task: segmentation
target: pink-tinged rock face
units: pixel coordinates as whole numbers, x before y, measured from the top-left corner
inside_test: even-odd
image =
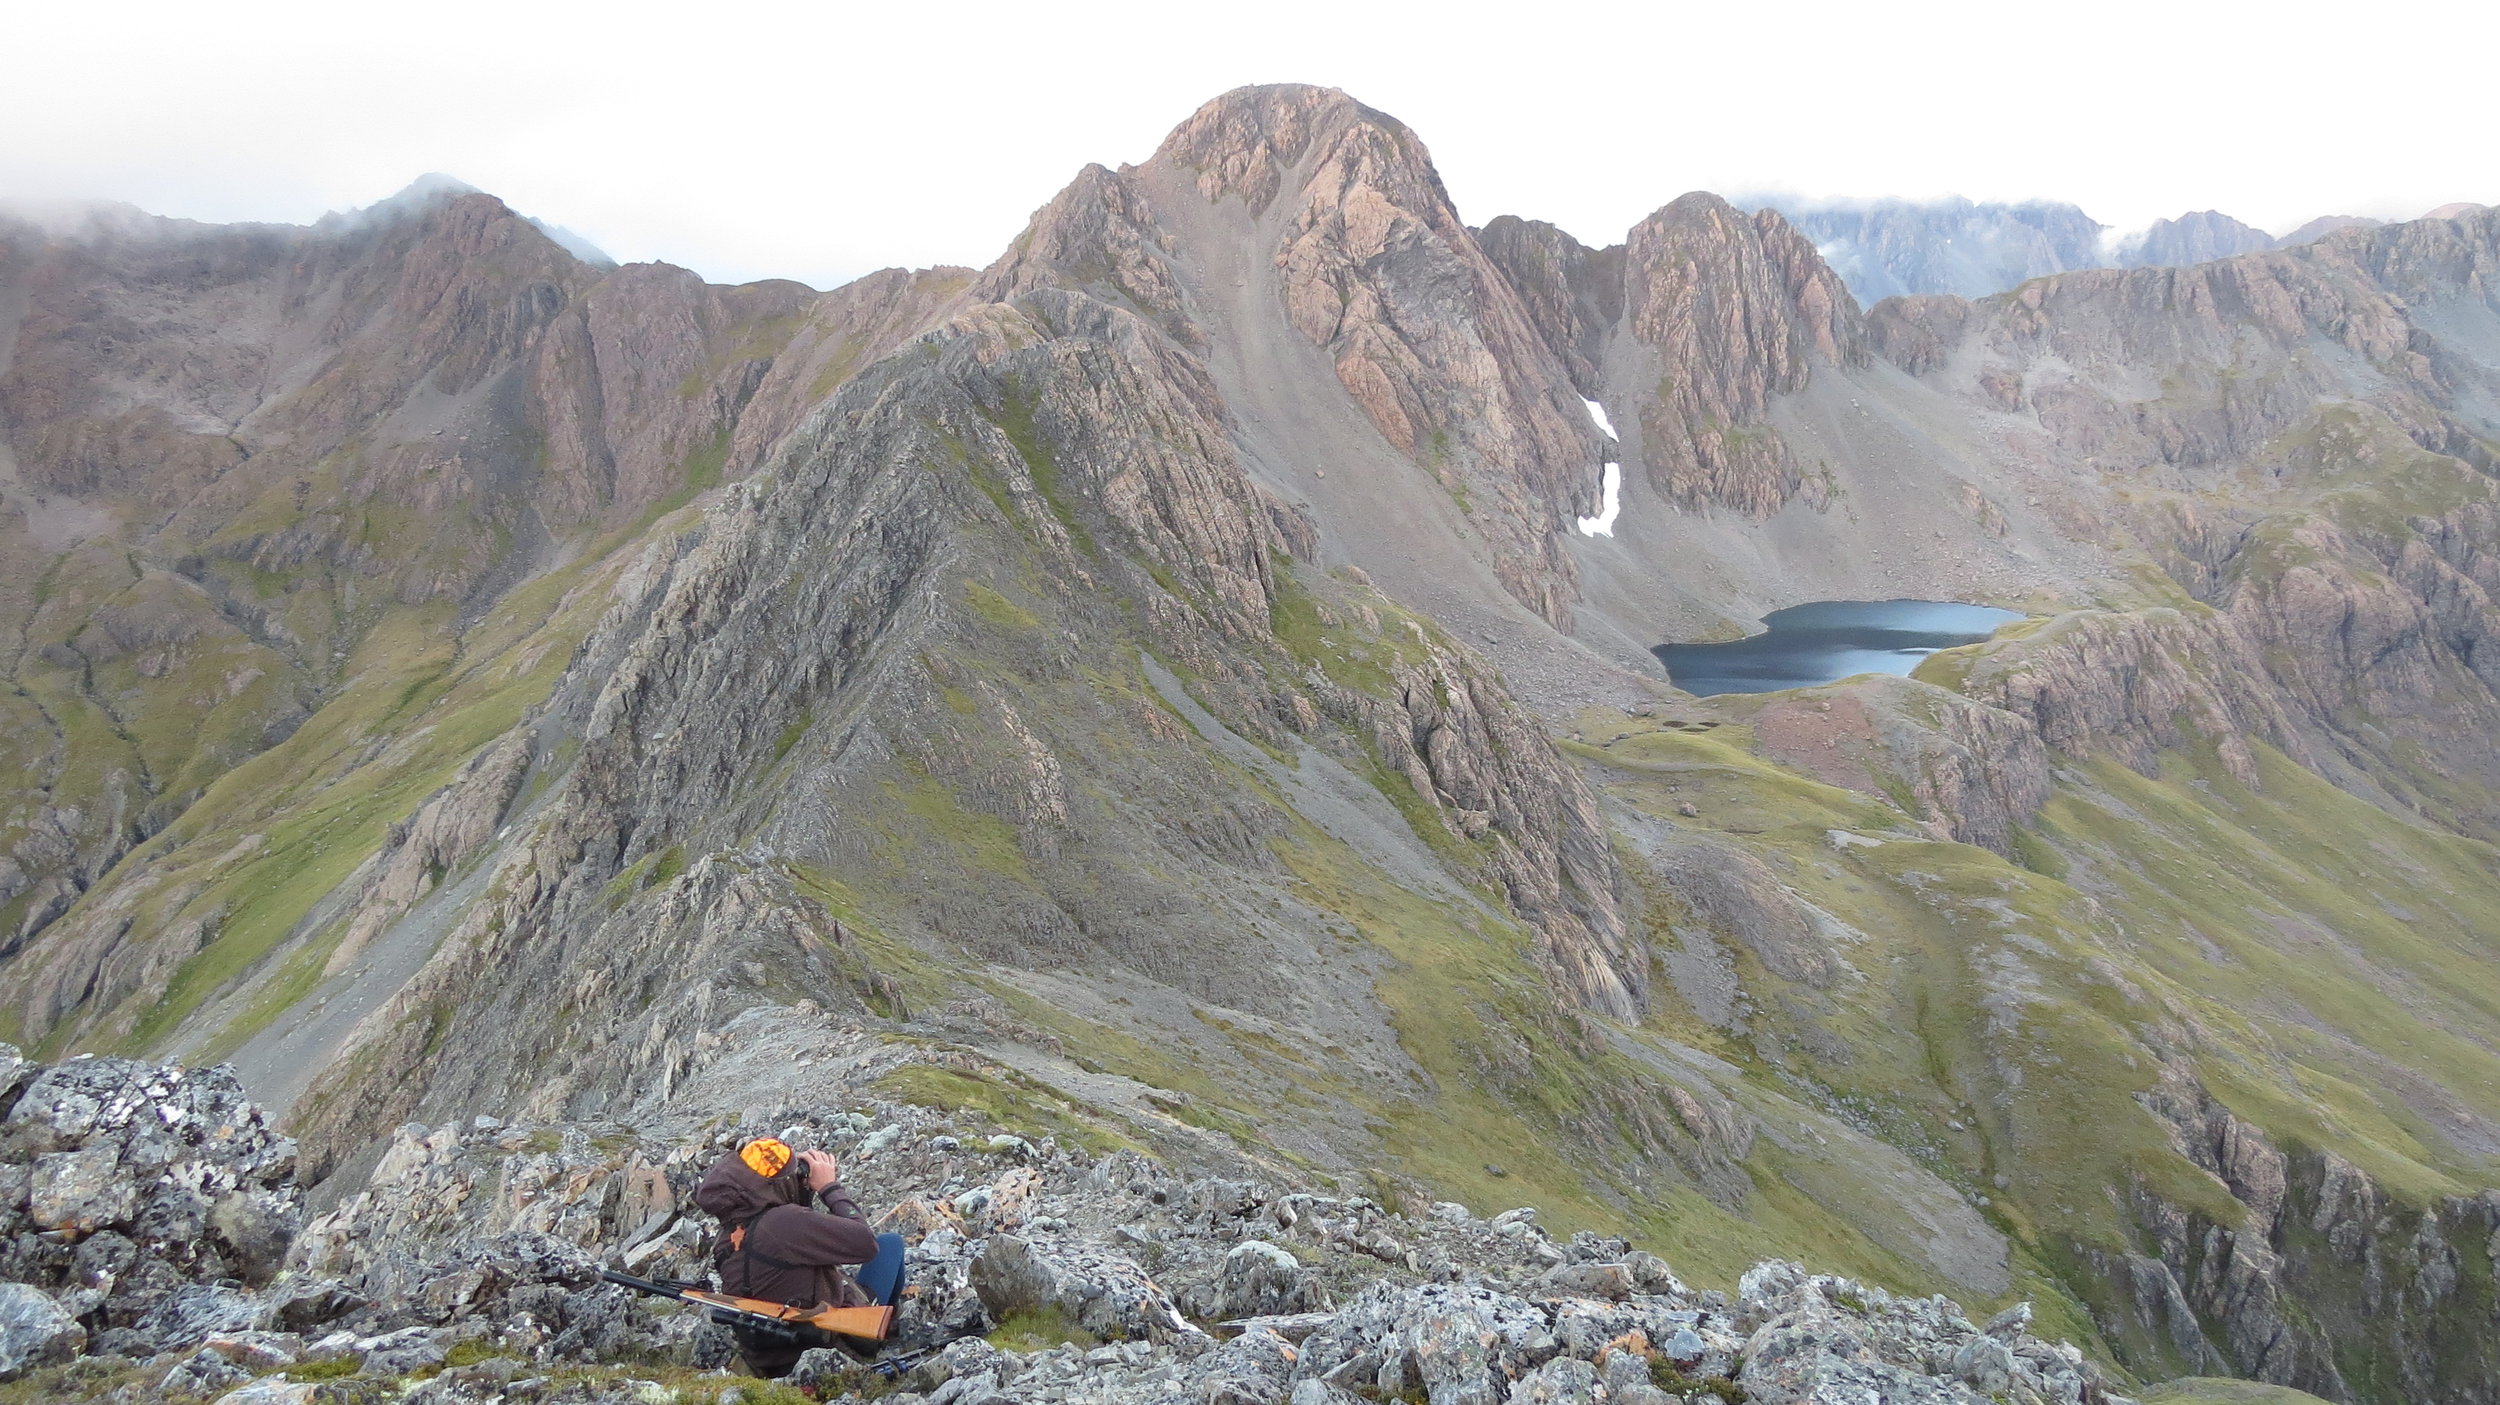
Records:
[[[1856,364],[1865,360],[1863,320],[1854,301],[1808,243],[1773,211],[1747,216],[1713,195],[1685,195],[1634,228],[1625,257],[1625,315],[1633,336],[1653,351],[1662,374],[1657,391],[1641,408],[1642,442],[1649,486],[1682,505],[1719,505],[1761,517],[1784,505],[1804,481],[1783,440],[1764,422],[1772,399],[1804,388],[1815,361]]]
[[[1401,124],[1330,89],[1280,87],[1241,90],[1209,104],[1167,138],[1154,163],[1195,173],[1195,189],[1206,201],[1242,203],[1270,238],[1280,310],[1287,324],[1326,355],[1340,385],[1390,445],[1428,470],[1493,544],[1495,571],[1508,593],[1556,626],[1567,627],[1577,571],[1559,544],[1575,518],[1597,511],[1603,443],[1578,407],[1569,371],[1546,344],[1514,289],[1457,216],[1420,141]]]

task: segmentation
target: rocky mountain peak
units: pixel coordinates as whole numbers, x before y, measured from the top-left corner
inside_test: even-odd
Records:
[[[2217,211],[2208,210],[2181,215],[2176,219],[2157,220],[2143,232],[2120,244],[2117,263],[2129,267],[2157,265],[2184,266],[2278,247],[2274,236]]]
[[[1303,384],[1314,365],[1304,353],[1275,350],[1272,365],[1209,357],[1226,409],[1258,421],[1263,400],[1345,396],[1404,466],[1381,469],[1400,480],[1417,471],[1491,542],[1498,588],[1551,624],[1567,624],[1577,583],[1561,540],[1574,516],[1595,510],[1603,443],[1574,394],[1570,373],[1549,350],[1514,291],[1460,219],[1422,145],[1405,126],[1332,89],[1290,85],[1239,89],[1198,110],[1139,168],[1090,168],[1040,212],[1006,257],[984,274],[973,295],[1005,301],[1042,287],[1072,287],[1126,306],[1193,351],[1270,345],[1267,326],[1315,347],[1326,370],[1317,384]],[[1357,441],[1257,446],[1253,459],[1277,465],[1272,489],[1290,498],[1379,449],[1357,429]]]
[[[1255,211],[1263,211],[1283,187],[1287,174],[1315,149],[1352,140],[1369,152],[1390,155],[1416,179],[1429,182],[1444,206],[1448,202],[1420,142],[1405,125],[1334,88],[1285,84],[1242,87],[1205,104],[1166,138],[1153,159],[1195,171],[1200,192],[1210,201],[1234,194]]]
[[[2350,229],[2371,229],[2380,227],[2386,222],[2371,217],[2347,215],[2327,215],[2312,219],[2282,236],[2276,247],[2288,248],[2316,241],[2334,233]]]
[[[431,172],[417,177],[399,190],[369,205],[330,213],[314,224],[313,228],[350,226],[362,223],[372,223],[412,214],[422,214],[435,206],[458,198],[484,194],[482,190],[468,182],[445,173]]]
[[[1567,367],[1577,392],[1586,399],[1599,399],[1604,393],[1603,367],[1609,335],[1621,318],[1624,298],[1623,245],[1594,250],[1553,224],[1504,215],[1494,219],[1476,232],[1478,242],[1507,278],[1538,331]]]
[[[1653,353],[1664,374],[1659,392],[1642,411],[1642,446],[1651,484],[1682,505],[1725,505],[1756,516],[1777,510],[1801,487],[1802,477],[1780,437],[1762,426],[1773,398],[1803,389],[1815,362],[1858,365],[1867,359],[1864,318],[1855,300],[1807,239],[1774,210],[1746,214],[1716,195],[1692,192],[1660,209],[1632,229],[1625,258],[1625,316],[1632,335]]]

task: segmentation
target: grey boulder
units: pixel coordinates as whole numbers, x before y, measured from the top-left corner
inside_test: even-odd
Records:
[[[1015,1235],[993,1235],[968,1270],[971,1285],[993,1320],[1021,1312],[1059,1310],[1088,1332],[1107,1339],[1161,1341],[1202,1335],[1186,1322],[1165,1290],[1134,1262],[1122,1256],[1092,1249],[1037,1246]]]
[[[84,1347],[86,1333],[76,1320],[49,1296],[28,1284],[0,1282],[0,1380],[10,1380],[38,1367],[68,1360]]]

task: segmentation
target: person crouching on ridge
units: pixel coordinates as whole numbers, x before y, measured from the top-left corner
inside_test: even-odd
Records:
[[[752,1139],[708,1169],[694,1195],[700,1209],[722,1221],[713,1254],[723,1293],[809,1309],[895,1304],[903,1287],[904,1243],[899,1234],[874,1234],[839,1179],[836,1159],[819,1149],[797,1154],[779,1139]],[[830,1341],[780,1342],[734,1329],[741,1355],[751,1373],[769,1379],[787,1375],[808,1345],[830,1345]],[[824,1207],[821,1213],[806,1204],[811,1195]]]

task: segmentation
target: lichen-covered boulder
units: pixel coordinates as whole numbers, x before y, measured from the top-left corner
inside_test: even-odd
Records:
[[[69,1359],[83,1347],[87,1335],[75,1318],[50,1296],[33,1287],[18,1283],[0,1283],[0,1380],[11,1380],[31,1369]]]
[[[1572,1357],[1559,1357],[1529,1373],[1513,1387],[1509,1400],[1514,1405],[1596,1405],[1611,1398],[1611,1392],[1603,1388],[1597,1369],[1588,1361]]]
[[[1292,1252],[1263,1239],[1245,1239],[1226,1253],[1215,1281],[1192,1292],[1191,1307],[1201,1317],[1223,1319],[1292,1315],[1325,1310],[1331,1305],[1325,1284],[1309,1273]]]
[[[1101,1250],[1059,1245],[1040,1245],[1015,1235],[992,1235],[969,1269],[970,1283],[993,1320],[1020,1312],[1059,1310],[1094,1336],[1117,1340],[1158,1341],[1201,1334],[1186,1322],[1164,1289],[1131,1259]]]
[[[40,1230],[57,1231],[77,1240],[110,1226],[131,1224],[140,1208],[139,1188],[109,1151],[56,1151],[33,1160],[27,1207],[28,1219]]]
[[[1265,1329],[1252,1329],[1216,1347],[1192,1363],[1191,1375],[1197,1386],[1195,1395],[1211,1405],[1270,1405],[1288,1398],[1297,1350],[1279,1334]]]
[[[274,1129],[228,1068],[190,1069],[117,1058],[78,1058],[47,1067],[20,1064],[6,1079],[13,1092],[0,1122],[0,1276],[27,1282],[64,1300],[69,1311],[97,1330],[94,1349],[138,1356],[190,1348],[208,1334],[257,1326],[245,1293],[274,1277],[302,1216],[293,1142]]]
[[[1340,1387],[1371,1386],[1393,1392],[1421,1385],[1434,1405],[1498,1405],[1507,1398],[1512,1382],[1557,1355],[1561,1349],[1546,1312],[1528,1301],[1484,1287],[1464,1284],[1407,1284],[1378,1282],[1341,1308],[1334,1322],[1304,1340],[1296,1376],[1320,1378]]]

